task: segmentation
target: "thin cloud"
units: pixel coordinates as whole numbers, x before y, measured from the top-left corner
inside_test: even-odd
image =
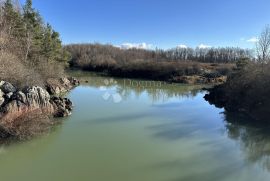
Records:
[[[250,43],[257,43],[259,41],[258,37],[253,37],[247,40],[246,41]]]
[[[124,44],[120,45],[120,48],[125,49],[134,49],[132,48],[139,49],[150,49],[154,46],[152,44],[142,43],[122,43]]]
[[[188,48],[188,46],[183,44],[181,44],[177,46],[177,48],[181,48],[186,49]]]
[[[204,44],[201,44],[197,47],[200,49],[207,49],[212,47],[212,46]]]

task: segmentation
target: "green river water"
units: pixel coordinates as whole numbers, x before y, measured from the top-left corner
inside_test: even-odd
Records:
[[[62,124],[56,127],[51,133],[29,141],[0,147],[0,181],[7,181],[270,181],[270,140],[269,127],[258,125],[247,124],[244,119],[234,115],[224,114],[224,110],[215,108],[203,99],[205,92],[201,91],[199,86],[191,86],[139,80],[115,79],[84,73],[81,77],[83,84],[71,91],[67,96],[73,101],[75,106],[72,116],[64,119]]]

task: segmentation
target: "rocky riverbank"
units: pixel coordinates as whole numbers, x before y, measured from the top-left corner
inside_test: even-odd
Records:
[[[0,129],[2,130],[0,135],[5,136],[9,135],[13,136],[11,132],[16,132],[16,127],[21,126],[21,122],[27,122],[27,119],[36,119],[35,122],[38,122],[39,118],[42,120],[46,119],[47,120],[51,117],[65,117],[70,115],[73,107],[72,103],[69,99],[61,97],[59,94],[66,92],[80,84],[79,81],[74,78],[62,78],[60,79],[54,79],[48,80],[46,84],[46,88],[35,86],[27,87],[23,89],[19,89],[10,83],[3,81],[0,82]]]

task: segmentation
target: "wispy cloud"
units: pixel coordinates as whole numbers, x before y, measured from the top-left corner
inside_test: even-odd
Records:
[[[188,48],[188,46],[183,44],[181,44],[177,46],[177,48],[181,48],[186,49]]]
[[[201,44],[197,47],[200,49],[205,49],[213,47],[212,46],[204,44]]]
[[[150,49],[154,46],[152,44],[142,43],[124,43],[120,45],[120,48],[125,49],[130,49],[134,48],[139,49]]]
[[[255,43],[259,41],[258,37],[252,37],[252,38],[245,40],[250,43]]]

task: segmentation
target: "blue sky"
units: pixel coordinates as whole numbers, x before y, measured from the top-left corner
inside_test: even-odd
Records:
[[[110,43],[116,45],[120,45],[124,43],[140,43],[144,42],[153,46],[151,47],[167,48],[174,47],[178,45],[186,45],[191,47],[195,47],[201,44],[212,46],[239,46],[245,48],[252,48],[255,44],[247,41],[257,36],[266,24],[270,24],[270,0],[75,0],[33,0],[34,7],[39,10],[45,20],[49,22],[59,32],[64,43],[78,43],[89,42]]]

